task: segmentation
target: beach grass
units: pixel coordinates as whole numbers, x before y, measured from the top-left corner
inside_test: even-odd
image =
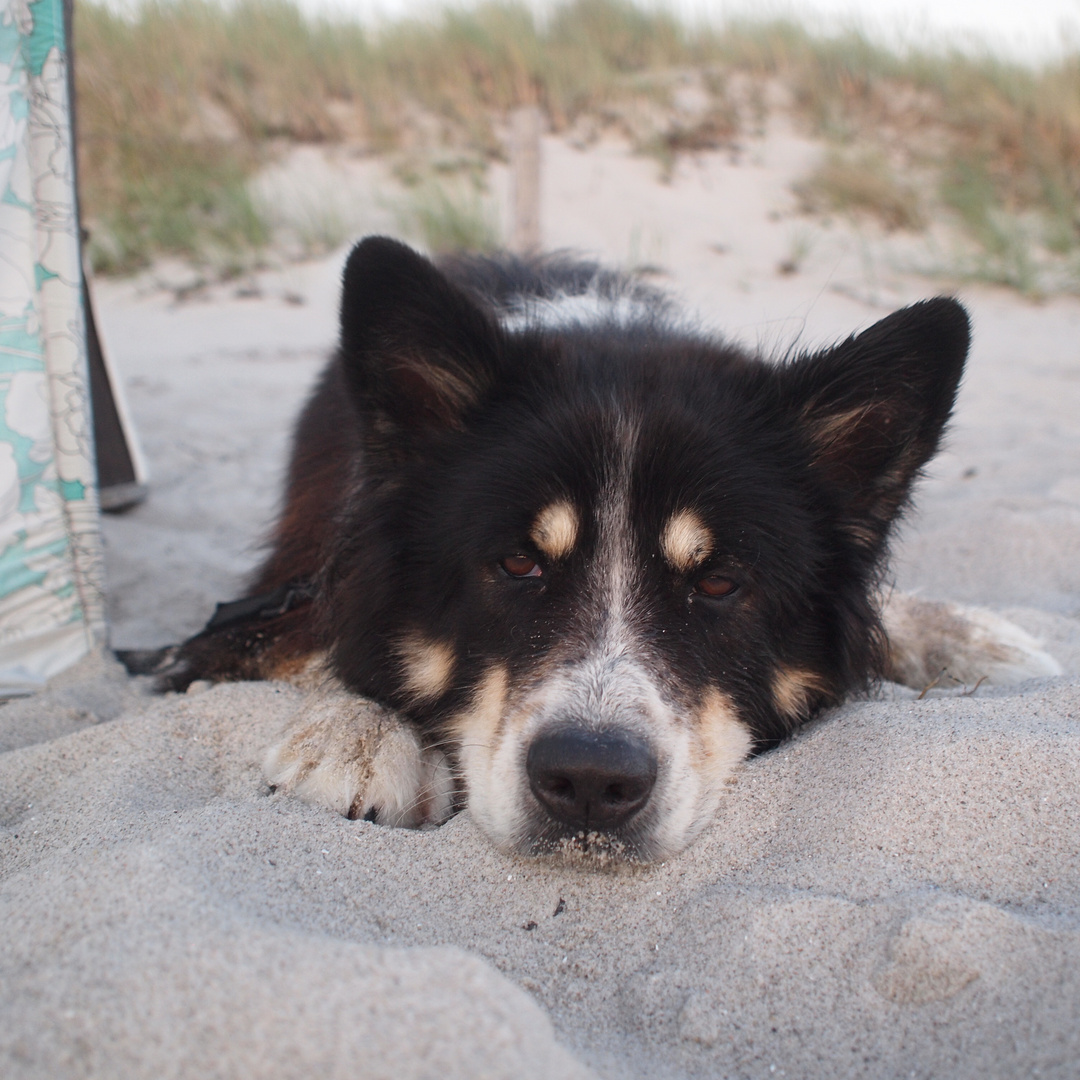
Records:
[[[123,13],[89,0],[77,8],[75,28],[81,189],[95,266],[102,271],[131,272],[164,252],[200,261],[223,251],[256,254],[270,241],[270,230],[249,195],[245,179],[288,144],[348,143],[367,153],[403,153],[413,161],[455,154],[482,165],[505,154],[501,133],[508,112],[519,105],[539,104],[554,131],[616,129],[669,170],[680,154],[729,145],[762,129],[770,86],[781,85],[796,124],[831,147],[822,167],[800,184],[806,212],[871,215],[891,229],[919,230],[945,215],[989,265],[1003,267],[1002,280],[1030,280],[1016,268],[1044,257],[1074,263],[1080,247],[1080,52],[1038,68],[950,48],[891,51],[855,30],[821,34],[788,19],[693,27],[622,0],[573,0],[539,15],[523,2],[501,0],[368,26],[352,20],[306,17],[288,0],[241,0],[224,6],[204,0],[142,0]],[[459,235],[463,243],[479,238],[477,208],[444,201],[427,190],[414,214],[448,221],[472,217]],[[678,88],[691,78],[704,96],[691,116],[678,103]]]
[[[412,186],[396,208],[399,226],[403,235],[419,242],[431,253],[442,254],[463,251],[489,253],[499,248],[501,239],[495,210],[484,197],[484,193],[473,183],[451,183],[434,179],[429,179]]]
[[[925,225],[924,210],[916,188],[898,177],[895,170],[880,151],[857,151],[849,154],[833,149],[812,173],[795,185],[795,192],[807,214],[825,214],[829,212],[864,213],[877,219],[885,229],[917,231]]]

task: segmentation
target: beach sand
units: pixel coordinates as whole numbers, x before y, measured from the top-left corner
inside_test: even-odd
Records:
[[[976,326],[971,362],[947,449],[933,464],[896,548],[895,579],[905,590],[992,607],[1039,636],[1067,674],[1011,688],[939,687],[924,697],[892,687],[819,718],[786,744],[746,764],[704,836],[683,855],[653,867],[606,871],[499,855],[463,813],[441,828],[411,833],[348,820],[268,791],[258,763],[302,698],[286,684],[235,684],[156,698],[104,657],[91,657],[40,695],[0,707],[0,1071],[5,1078],[328,1077],[1076,1077],[1080,1053],[1080,302],[1063,298],[1037,305],[998,289],[961,289]],[[98,287],[99,317],[152,469],[150,501],[126,515],[105,520],[114,646],[163,645],[197,629],[257,558],[256,541],[272,515],[291,419],[333,340],[340,253],[327,260],[259,276],[259,296],[238,299],[224,286],[186,304],[128,282]],[[660,283],[686,298],[708,323],[773,350],[829,342],[936,287],[897,269],[858,232],[823,230],[798,274],[777,273],[796,229],[785,178],[812,148],[791,136],[762,144],[737,165],[721,154],[681,163],[670,186],[657,183],[655,165],[607,142],[582,152],[552,138],[545,143],[545,243],[668,268]]]

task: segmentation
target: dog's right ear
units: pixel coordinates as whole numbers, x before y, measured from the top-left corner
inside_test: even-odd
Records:
[[[370,237],[358,243],[349,256],[344,273],[341,312],[340,361],[349,390],[362,413],[369,418],[369,434],[380,441],[461,427],[468,412],[479,402],[494,380],[502,336],[496,324],[460,289],[447,279],[431,262],[403,244],[385,237]]]
[[[836,346],[783,367],[777,372],[810,449],[810,470],[835,502],[843,530],[868,551],[881,552],[890,527],[907,502],[912,483],[937,449],[954,404],[970,341],[970,327],[966,310],[952,298],[940,297],[903,308]]]

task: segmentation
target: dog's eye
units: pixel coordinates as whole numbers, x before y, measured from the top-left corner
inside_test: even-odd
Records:
[[[710,574],[698,580],[696,587],[697,591],[705,596],[712,598],[718,598],[730,595],[737,590],[738,584],[731,578],[718,574]]]
[[[511,555],[500,560],[500,565],[507,574],[515,578],[538,577],[542,574],[541,568],[535,560],[523,555]]]

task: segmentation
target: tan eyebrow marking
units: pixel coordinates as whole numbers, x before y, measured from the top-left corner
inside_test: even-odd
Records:
[[[573,506],[567,500],[558,500],[545,507],[537,516],[530,532],[530,537],[540,551],[550,558],[557,560],[565,557],[572,551],[577,539],[579,526],[578,516]]]
[[[701,564],[711,552],[713,547],[713,539],[710,532],[695,512],[691,510],[681,510],[672,515],[664,527],[660,539],[660,549],[666,561],[677,571],[686,572]]]

